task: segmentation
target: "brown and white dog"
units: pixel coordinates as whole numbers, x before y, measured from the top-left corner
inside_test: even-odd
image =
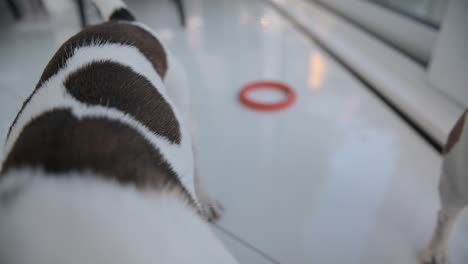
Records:
[[[441,203],[441,209],[439,210],[437,224],[433,234],[432,239],[428,246],[422,254],[421,258],[423,264],[445,264],[449,263],[447,252],[448,244],[452,230],[457,218],[461,212],[468,204],[468,116],[466,111],[461,116],[449,135],[447,143],[444,149],[442,171],[439,186],[439,195]]]
[[[107,22],[86,28],[72,37],[61,46],[46,67],[34,91],[24,104],[10,128],[5,147],[5,159],[0,172],[0,264],[61,264],[84,263],[107,264],[126,263],[130,264],[231,263],[237,262],[213,234],[205,219],[212,220],[219,216],[220,206],[202,190],[196,171],[189,123],[191,119],[189,92],[183,69],[150,29],[137,22],[121,0],[96,0],[95,4]]]

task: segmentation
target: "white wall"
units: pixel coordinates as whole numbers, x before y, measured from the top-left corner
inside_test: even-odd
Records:
[[[446,95],[465,108],[468,107],[468,1],[464,0],[450,0],[442,25],[442,27],[435,46],[429,68],[429,78],[430,82]]]

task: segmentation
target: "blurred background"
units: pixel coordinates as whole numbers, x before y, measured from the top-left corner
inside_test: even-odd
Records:
[[[423,248],[431,235],[439,205],[437,187],[441,163],[441,152],[451,128],[468,105],[468,1],[461,0],[126,0],[137,19],[150,26],[184,64],[189,77],[201,143],[200,158],[209,189],[225,206],[226,214],[212,229],[242,263],[401,263],[416,264],[419,250]],[[4,139],[11,123],[23,102],[33,90],[47,62],[62,43],[85,26],[102,22],[91,0],[6,0],[0,2],[0,136]],[[276,112],[259,112],[245,107],[238,100],[239,91],[245,84],[256,80],[274,80],[289,84],[297,94],[297,100],[290,108]],[[451,263],[460,264],[468,262],[468,216],[466,211],[456,226],[450,249]],[[253,99],[269,102],[279,100],[283,94],[263,91],[249,94]]]

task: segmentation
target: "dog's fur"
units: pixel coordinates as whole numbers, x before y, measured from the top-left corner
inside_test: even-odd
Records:
[[[452,230],[457,218],[461,212],[468,204],[468,115],[466,111],[461,116],[451,131],[444,149],[442,171],[439,186],[439,194],[441,202],[441,209],[439,210],[437,224],[430,243],[421,256],[422,263],[427,264],[446,264],[449,262],[447,254],[448,244]]]
[[[46,67],[35,90],[25,102],[10,128],[5,146],[5,160],[0,171],[0,264],[117,263],[237,263],[212,233],[204,218],[211,220],[218,218],[221,208],[201,187],[194,155],[196,149],[191,136],[191,115],[189,90],[183,69],[150,29],[137,21],[120,0],[95,0],[101,14],[108,22],[86,28],[63,44]]]

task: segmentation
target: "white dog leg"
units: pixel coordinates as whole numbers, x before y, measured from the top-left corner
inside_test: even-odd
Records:
[[[442,207],[439,212],[437,223],[432,239],[428,246],[421,256],[422,263],[427,264],[446,264],[449,262],[447,253],[448,245],[453,227],[460,213],[468,204],[468,131],[465,112],[460,118],[452,130],[448,138],[444,151],[444,156],[442,172],[439,185],[439,195]]]
[[[439,211],[438,215],[437,224],[432,238],[428,247],[422,252],[421,259],[422,263],[427,264],[448,264],[448,257],[447,252],[448,248],[448,244],[452,230],[457,218],[460,213],[462,209],[455,210],[453,209],[449,211],[442,207]]]

